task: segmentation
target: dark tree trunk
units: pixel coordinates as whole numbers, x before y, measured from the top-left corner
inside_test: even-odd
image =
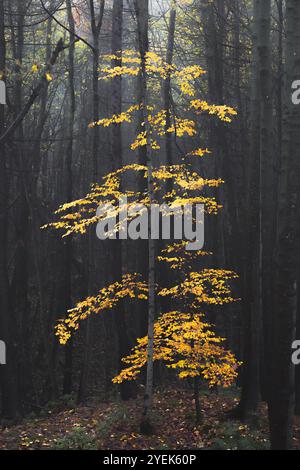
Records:
[[[96,16],[94,0],[89,1],[91,21],[91,28],[93,39],[93,74],[92,78],[93,94],[93,123],[99,119],[100,108],[99,83],[99,56],[100,52],[99,47],[99,38],[103,21],[104,10],[105,6],[105,0],[101,0],[100,11],[98,21]],[[91,332],[91,323],[92,319],[89,317],[86,322],[85,339],[82,368],[77,398],[77,403],[82,403],[86,401],[87,397],[87,393],[90,364]],[[96,251],[95,242],[95,234],[93,231],[89,234],[88,249],[88,294],[92,296],[94,289],[94,283],[96,275],[95,256]],[[93,129],[92,146],[92,179],[93,183],[97,181],[98,177],[99,158],[100,154],[99,149],[100,129],[98,125]]]
[[[168,64],[171,66],[173,64],[174,46],[175,33],[176,19],[176,9],[172,8],[170,13],[169,26],[168,40],[166,62]],[[164,108],[167,112],[166,117],[166,130],[170,128],[171,124],[171,101],[171,77],[170,75],[163,81],[163,96]],[[170,133],[166,132],[166,165],[172,165],[173,161],[172,136]],[[172,184],[169,182],[167,185],[167,191],[172,191]]]
[[[202,415],[200,398],[199,381],[199,377],[195,377],[194,380],[194,397],[195,405],[196,419],[196,423],[198,424],[202,422]]]
[[[262,300],[264,347],[262,351],[261,377],[263,397],[266,398],[268,394],[269,374],[269,365],[272,355],[270,348],[270,332],[272,321],[272,312],[274,307],[273,290],[273,255],[275,247],[276,221],[274,204],[276,192],[276,174],[275,170],[276,166],[275,149],[273,145],[273,119],[272,86],[271,43],[270,37],[271,31],[271,1],[265,1],[260,4],[258,49],[260,84],[261,120],[260,125],[260,144],[261,188],[260,192],[261,220],[261,286]]]
[[[282,157],[280,179],[280,190],[278,220],[278,270],[276,280],[276,307],[274,311],[272,327],[272,350],[271,387],[272,393],[269,398],[269,408],[270,428],[272,449],[288,450],[292,447],[292,430],[294,407],[294,367],[291,360],[291,346],[295,336],[297,305],[297,294],[296,290],[297,282],[297,203],[299,199],[299,184],[298,180],[300,139],[299,127],[300,123],[300,107],[293,104],[291,97],[292,83],[300,77],[300,3],[296,0],[286,0],[286,73],[284,107]]]
[[[130,348],[130,343],[126,321],[125,306],[122,300],[116,308],[114,317],[118,340],[118,347],[119,371],[123,368],[122,358],[128,355]],[[112,23],[113,27],[112,36],[112,54],[116,56],[120,56],[123,44],[123,0],[114,0],[113,7],[113,18]],[[114,124],[112,128],[112,155],[115,170],[120,169],[123,163],[122,140],[122,129],[120,125]],[[112,242],[114,279],[121,281],[123,271],[122,248],[122,241],[119,239]],[[122,77],[114,77],[112,85],[112,114],[120,114],[122,110]],[[120,385],[120,392],[122,400],[127,400],[135,396],[136,392],[135,385],[129,382],[126,382]],[[116,67],[122,65],[122,59],[118,60],[113,60],[112,66]]]
[[[74,127],[75,119],[75,108],[76,104],[75,95],[74,59],[75,51],[74,32],[75,34],[75,25],[72,8],[72,4],[71,0],[66,0],[69,27],[70,31],[69,64],[69,109],[67,126],[68,128],[68,137],[69,139],[66,151],[66,177],[67,201],[71,202],[73,198],[73,176],[72,172],[73,158]],[[66,311],[71,307],[72,301],[72,287],[71,283],[72,279],[72,257],[73,250],[71,237],[65,242],[66,258],[64,289],[64,294]],[[63,391],[64,395],[70,395],[73,390],[73,342],[72,338],[66,347],[65,354],[64,376],[63,383]]]
[[[245,308],[243,312],[244,334],[243,342],[244,344],[244,353],[243,358],[244,362],[242,374],[242,392],[240,406],[240,414],[245,419],[249,418],[252,414],[256,412],[260,396],[260,339],[259,339],[261,324],[261,293],[260,270],[260,116],[258,50],[260,0],[254,0],[253,6],[254,10],[253,31],[253,61],[251,101],[251,158],[249,188],[249,197],[248,201],[249,209],[248,229],[246,289]]]
[[[0,365],[0,382],[1,398],[0,417],[11,420],[17,416],[18,409],[17,390],[15,362],[15,354],[13,336],[15,332],[10,301],[7,259],[8,247],[7,233],[8,229],[8,195],[9,191],[8,176],[6,169],[6,150],[2,147],[0,153],[0,257],[0,340],[5,342],[6,346],[6,359],[7,365]],[[0,70],[5,72],[6,66],[5,25],[4,14],[5,0],[0,0]],[[0,136],[5,128],[5,106],[0,104]]]

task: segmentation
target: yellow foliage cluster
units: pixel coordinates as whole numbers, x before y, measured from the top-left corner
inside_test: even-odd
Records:
[[[187,154],[187,156],[195,156],[202,157],[208,154],[211,154],[211,152],[208,148],[204,149],[199,148]]]
[[[189,251],[185,248],[189,242],[183,240],[183,241],[176,243],[171,244],[161,251],[161,253],[158,257],[158,261],[166,263],[169,268],[173,270],[177,269],[182,272],[186,272],[187,270],[191,269],[193,261],[198,258],[201,257],[212,255],[212,253],[201,250],[195,251]]]
[[[177,311],[162,314],[155,324],[154,347],[154,360],[161,360],[170,368],[176,370],[180,378],[200,376],[207,380],[210,386],[219,385],[230,386],[236,377],[239,364],[232,353],[222,346],[224,339],[217,336],[212,330],[212,326],[203,320],[202,308],[206,305],[214,306],[226,304],[237,301],[232,295],[229,283],[238,276],[234,273],[226,270],[206,269],[195,273],[192,268],[195,258],[211,254],[204,251],[190,252],[186,250],[186,241],[169,245],[158,258],[172,269],[179,269],[184,276],[179,284],[170,288],[159,288],[156,295],[163,297],[171,296],[174,302],[180,302],[189,313],[184,313]],[[129,206],[139,204],[148,207],[150,203],[149,194],[123,189],[122,180],[125,173],[130,171],[140,173],[145,179],[149,178],[147,166],[131,163],[105,176],[101,183],[93,185],[90,192],[84,198],[63,205],[56,211],[57,221],[46,226],[64,230],[64,236],[86,233],[90,226],[113,216],[117,218],[120,212],[119,201],[126,196]],[[153,167],[154,195],[152,203],[165,201],[170,209],[180,209],[189,205],[203,204],[207,213],[216,214],[222,206],[204,191],[218,187],[224,182],[220,179],[211,179],[203,178],[193,170],[192,165],[180,165]],[[186,136],[193,138],[197,133],[197,123],[192,119],[181,118],[171,113],[171,124],[167,126],[168,110],[158,110],[153,106],[139,103],[116,115],[90,123],[90,128],[97,126],[107,127],[124,123],[132,123],[136,112],[143,112],[145,122],[131,146],[132,151],[147,145],[154,150],[160,150],[160,138],[173,133],[177,138]],[[74,331],[78,330],[80,323],[92,314],[97,314],[112,309],[124,298],[144,300],[148,299],[148,285],[136,274],[126,274],[122,279],[107,287],[100,290],[96,296],[91,296],[76,305],[73,309],[69,310],[67,318],[60,321],[56,328],[56,334],[61,344],[66,344]],[[169,78],[175,81],[182,95],[186,96],[189,103],[189,111],[198,114],[204,113],[215,116],[223,122],[230,122],[237,113],[233,108],[223,105],[210,105],[206,101],[191,99],[195,94],[195,81],[205,73],[201,67],[196,65],[180,68],[169,65],[155,53],[149,52],[146,56],[146,72],[150,78],[157,77],[159,81]],[[137,76],[141,73],[142,63],[136,51],[127,50],[117,55],[106,55],[103,59],[114,63],[101,69],[103,80],[123,76]],[[115,383],[136,379],[147,362],[148,337],[140,338],[130,357],[123,358],[127,367],[114,379]],[[202,157],[211,152],[207,149],[197,148],[186,155],[186,157]],[[109,203],[112,208],[105,215],[97,216],[96,211],[100,204]],[[165,184],[172,180],[172,190],[165,194]],[[113,231],[119,231],[117,225]]]
[[[193,109],[198,113],[205,112],[211,115],[214,115],[218,117],[221,121],[230,123],[231,121],[232,123],[232,116],[236,116],[237,115],[237,111],[231,107],[230,107],[226,105],[211,105],[206,102],[207,101],[196,100],[192,100],[190,104],[191,105],[191,109]]]
[[[175,117],[175,123],[169,128],[167,130],[168,133],[173,133],[178,137],[182,137],[185,135],[189,135],[187,136],[192,137],[197,134],[195,121],[186,119],[183,119]]]
[[[218,212],[222,207],[220,204],[218,204],[215,198],[202,196],[198,196],[196,197],[178,197],[174,198],[172,202],[169,205],[171,209],[175,209],[180,207],[184,207],[188,205],[190,206],[192,205],[201,204],[205,206],[206,213],[211,214],[217,214]]]
[[[113,115],[113,116],[109,118],[105,118],[89,124],[89,128],[93,128],[97,126],[109,127],[110,125],[115,124],[120,124],[124,122],[131,123],[132,121],[132,114],[136,111],[140,109],[140,105],[133,105],[135,106],[131,106],[128,110],[123,112],[118,115]]]
[[[182,93],[189,96],[194,96],[196,91],[195,89],[194,82],[197,78],[199,78],[206,73],[200,66],[196,65],[192,65],[184,68],[182,70],[178,71],[175,72],[175,77],[180,80],[179,81],[179,85]]]
[[[50,82],[54,79],[53,78],[49,72],[46,72],[45,75],[46,80],[49,82]]]
[[[147,115],[147,131],[146,129],[138,134],[135,140],[131,145],[131,150],[135,150],[140,147],[150,145],[153,150],[157,150],[161,149],[158,139],[169,134],[174,134],[177,138],[181,138],[185,136],[192,137],[197,136],[196,122],[190,119],[180,118],[173,115],[173,123],[168,127],[166,127],[166,120],[167,110],[161,110],[156,113]],[[234,109],[224,105],[219,106],[211,105],[204,101],[196,100],[192,100],[189,107],[197,112],[195,113],[205,112],[216,116],[221,120],[225,122],[231,122],[230,116],[237,115]],[[130,107],[118,115],[114,115],[109,118],[104,118],[89,124],[89,128],[93,128],[97,126],[108,127],[114,124],[133,123],[133,113],[142,109],[144,104],[138,104]],[[186,155],[189,156],[197,156],[202,157],[206,154],[212,153],[207,149],[201,149],[199,148]],[[154,106],[147,106],[147,111],[154,111]]]
[[[180,138],[186,135],[192,137],[197,134],[195,121],[191,120],[174,117],[174,122],[170,127],[166,128],[166,118],[167,110],[161,110],[155,114],[149,114],[147,117],[149,131],[144,130],[138,134],[135,141],[131,145],[131,150],[135,150],[139,147],[147,146],[149,142],[153,150],[159,150],[160,146],[157,141],[157,137],[162,137],[168,134],[174,134],[179,138]],[[114,124],[131,123],[133,122],[133,113],[142,109],[144,105],[141,104],[132,106],[118,115],[114,115],[109,118],[104,118],[89,124],[89,128],[93,128],[97,126],[108,127]],[[200,150],[195,151],[194,155],[199,155]],[[147,109],[149,111],[155,108],[148,106]],[[204,150],[202,155],[209,152],[205,151]],[[151,134],[148,136],[147,131]]]
[[[142,67],[142,63],[141,58],[137,51],[131,50],[127,50],[119,54],[111,55],[105,55],[102,57],[104,62],[108,62],[112,61],[113,65],[104,66],[100,68],[101,76],[101,80],[108,80],[120,76],[137,76],[141,73]],[[174,68],[169,65],[159,56],[155,53],[150,51],[146,53],[146,72],[149,74],[155,74],[163,78],[167,78]],[[117,63],[123,65],[115,65],[114,62]]]
[[[81,322],[85,320],[89,315],[102,313],[103,311],[112,310],[118,303],[122,299],[127,297],[131,299],[137,298],[141,300],[147,300],[148,296],[148,285],[141,280],[137,274],[132,275],[128,274],[123,276],[121,280],[111,285],[100,290],[96,296],[91,296],[80,302],[72,309],[68,311],[68,315],[66,319],[60,320],[56,327],[56,335],[62,345],[66,344],[70,339],[73,332],[78,330]]]
[[[119,54],[109,55],[105,55],[102,57],[104,62],[111,62],[114,64],[106,66],[100,68],[101,75],[101,79],[106,80],[121,76],[137,76],[141,73],[142,67],[142,63],[141,58],[138,52],[134,50],[126,50]],[[191,81],[197,78],[201,75],[205,73],[201,67],[196,65],[187,67],[183,69],[179,70],[174,65],[170,65],[159,56],[159,55],[152,51],[147,51],[145,58],[146,71],[148,75],[156,75],[163,79],[166,79],[171,76],[177,77],[185,81]],[[115,66],[114,62],[119,64]]]
[[[165,80],[169,78],[173,79],[178,85],[183,95],[194,96],[196,91],[194,84],[195,80],[207,73],[200,65],[190,65],[179,69],[176,65],[170,65],[157,54],[153,50],[146,53],[145,65],[147,76],[155,76]],[[104,55],[102,59],[106,62],[112,61],[113,65],[104,66],[100,68],[101,76],[101,80],[107,80],[121,76],[129,76],[136,77],[142,72],[142,62],[140,57],[136,51],[132,50],[128,50],[118,55]]]
[[[154,361],[162,361],[170,368],[175,369],[181,379],[197,377],[206,379],[210,387],[218,385],[225,387],[231,386],[237,376],[237,370],[240,364],[232,353],[221,346],[225,339],[216,336],[212,329],[212,325],[204,322],[201,314],[182,313],[176,311],[163,314],[156,322],[154,329]],[[133,349],[132,354],[122,360],[126,366],[112,382],[121,383],[125,381],[137,379],[142,369],[147,364],[147,351],[148,337],[138,339],[138,345]]]
[[[56,328],[56,334],[59,338],[61,344],[66,344],[72,335],[72,331],[77,331],[81,321],[85,320],[91,314],[97,314],[114,308],[120,300],[126,297],[133,299],[147,300],[148,296],[148,285],[142,280],[138,274],[128,274],[123,276],[121,280],[111,285],[100,290],[96,296],[90,296],[83,301],[78,303],[75,308],[69,310],[67,318],[60,321]],[[163,297],[170,296],[174,299],[182,299],[198,312],[204,305],[220,305],[237,301],[231,295],[231,290],[228,281],[237,278],[236,274],[230,271],[222,270],[205,269],[199,272],[193,272],[189,273],[183,282],[171,288],[166,288],[159,291],[158,295]],[[173,249],[177,250],[182,249],[182,244],[175,244]],[[200,252],[199,254],[203,256],[208,253]],[[171,253],[169,248],[166,250]]]
[[[238,301],[239,299],[232,297],[231,290],[228,281],[238,278],[238,275],[231,271],[219,269],[205,269],[199,272],[190,272],[182,282],[174,287],[162,289],[158,294],[158,295],[163,297],[170,296],[174,299],[181,299],[184,301],[192,302],[194,307],[198,309],[204,304],[209,305],[222,305]]]
[[[157,141],[151,138],[149,140],[147,133],[147,131],[143,131],[137,135],[136,139],[131,145],[131,150],[133,150],[133,151],[139,148],[140,147],[144,147],[148,145],[150,141],[150,145],[152,149],[153,150],[159,150],[160,148],[160,146]]]
[[[146,53],[146,70],[148,77],[153,76],[159,79],[159,88],[161,84],[161,79],[171,79],[177,84],[182,94],[186,96],[190,102],[189,105],[189,110],[198,113],[205,112],[216,116],[221,120],[225,122],[231,122],[231,117],[237,114],[233,108],[223,105],[211,105],[205,101],[190,98],[196,95],[195,81],[206,73],[199,65],[190,65],[179,69],[176,65],[169,65],[155,52],[150,51]],[[161,147],[158,139],[169,134],[175,134],[178,139],[184,136],[194,137],[197,133],[195,120],[178,117],[171,112],[172,124],[167,126],[167,110],[161,110],[154,112],[154,107],[148,105],[145,114],[145,119],[148,123],[142,123],[145,129],[139,132],[131,146],[131,150],[135,151],[139,148],[149,145],[152,150],[159,150]],[[101,68],[102,75],[101,78],[106,80],[122,76],[138,76],[142,69],[142,63],[141,58],[135,50],[126,50],[119,54],[103,56],[103,60],[112,62],[112,64]],[[114,115],[108,118],[104,118],[90,124],[90,128],[97,126],[108,127],[113,124],[132,123],[133,119],[133,113],[144,109],[145,103],[140,103],[132,106],[118,115]],[[209,152],[208,149],[198,149],[188,155],[203,156]]]
[[[120,211],[119,202],[120,199],[126,197],[128,201],[128,205],[127,209],[138,204],[148,207],[150,202],[148,196],[135,191],[128,190],[124,191],[121,190],[121,179],[124,174],[128,172],[139,172],[146,180],[148,176],[148,171],[146,166],[135,164],[131,164],[107,175],[103,179],[102,184],[96,184],[92,186],[91,192],[81,199],[63,205],[54,213],[59,217],[58,221],[48,224],[42,228],[52,228],[65,231],[63,237],[79,234],[81,235],[86,234],[89,228],[105,218],[118,217]],[[174,190],[172,194],[164,194],[162,197],[167,203],[170,209],[174,210],[183,208],[189,205],[200,204],[204,204],[207,214],[216,214],[222,206],[218,204],[215,198],[202,195],[193,196],[194,192],[202,191],[206,188],[214,188],[219,186],[224,182],[220,179],[208,179],[200,177],[196,172],[190,169],[189,165],[185,164],[181,165],[161,166],[153,170],[154,192],[158,194],[162,191],[164,183],[169,180],[173,180]],[[114,207],[114,213],[107,213],[105,217],[100,217],[95,214],[99,205],[108,202]]]

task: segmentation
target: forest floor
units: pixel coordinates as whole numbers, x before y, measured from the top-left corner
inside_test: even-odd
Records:
[[[192,392],[185,389],[169,389],[155,392],[155,408],[153,419],[155,426],[155,434],[151,436],[144,436],[139,433],[139,424],[141,413],[141,398],[124,403],[115,401],[110,403],[95,403],[85,406],[74,408],[69,408],[59,412],[48,410],[46,417],[33,418],[25,421],[19,425],[0,430],[0,450],[74,449],[133,450],[218,449],[234,450],[239,449],[269,449],[266,407],[262,404],[257,420],[250,426],[230,419],[228,412],[237,406],[238,400],[236,391],[222,392],[218,394],[214,392],[208,392],[201,394],[201,404],[203,412],[202,424],[196,425],[194,414]],[[300,422],[295,431],[295,447],[300,448]]]

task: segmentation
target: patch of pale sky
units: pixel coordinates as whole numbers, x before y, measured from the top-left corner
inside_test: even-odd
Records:
[[[169,8],[170,4],[170,0],[150,0],[150,13],[154,15],[162,14],[162,13],[167,11]]]

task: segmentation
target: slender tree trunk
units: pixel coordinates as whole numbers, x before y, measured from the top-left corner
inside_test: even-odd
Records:
[[[296,416],[300,416],[300,366],[298,365],[295,369],[295,414]],[[296,330],[296,338],[299,339],[300,337],[300,269],[298,265],[297,282],[297,307]],[[298,222],[300,219],[300,213],[298,209],[299,216],[298,214]],[[298,260],[299,258],[299,245],[298,247]]]
[[[273,282],[273,255],[275,247],[275,237],[276,223],[274,202],[275,198],[276,179],[275,164],[276,166],[275,150],[273,146],[273,118],[272,95],[272,76],[271,53],[271,0],[264,0],[260,4],[258,47],[258,57],[261,113],[260,128],[260,179],[261,183],[260,196],[261,218],[260,224],[261,226],[261,284],[264,344],[264,348],[261,348],[262,359],[261,368],[261,377],[263,397],[267,397],[268,393],[269,376],[270,370],[269,366],[272,355],[270,348],[270,333],[272,322],[272,312],[274,307],[272,287]]]
[[[73,197],[73,177],[72,173],[73,157],[74,128],[75,118],[75,108],[76,104],[75,95],[74,58],[75,52],[74,32],[75,34],[75,24],[72,9],[72,4],[71,0],[66,0],[67,11],[70,34],[69,61],[69,107],[67,127],[68,127],[68,137],[69,139],[66,151],[66,177],[67,199],[68,202],[72,201]],[[72,245],[72,239],[70,238],[65,242],[66,258],[64,290],[66,311],[70,308],[72,301],[72,288],[71,284],[72,278],[72,254],[73,250]],[[65,352],[64,378],[63,381],[63,393],[67,395],[71,394],[73,389],[73,340],[71,339],[66,347]]]
[[[300,75],[300,3],[296,0],[286,0],[286,44],[284,113],[282,155],[280,179],[280,195],[278,211],[278,269],[276,283],[276,293],[277,307],[274,311],[272,333],[272,353],[271,386],[272,393],[269,398],[269,412],[271,441],[272,449],[288,450],[292,448],[292,440],[294,404],[294,367],[291,360],[291,346],[295,336],[297,301],[296,289],[297,283],[297,204],[299,200],[299,184],[298,180],[299,170],[300,135],[299,131],[300,121],[300,107],[293,104],[291,97],[293,81],[298,80]]]
[[[12,322],[11,306],[10,302],[7,260],[8,246],[7,241],[8,219],[8,195],[9,189],[8,182],[8,175],[6,169],[6,149],[2,148],[0,154],[0,257],[0,340],[5,342],[7,355],[7,364],[0,366],[0,384],[1,396],[0,417],[7,419],[14,419],[17,414],[17,391],[15,377],[15,354],[12,336],[14,330]],[[6,65],[5,26],[4,14],[5,0],[0,0],[0,70],[5,73]],[[5,128],[5,106],[0,104],[0,136]]]
[[[99,82],[99,38],[102,26],[105,4],[105,0],[101,0],[99,17],[97,21],[95,9],[94,0],[89,0],[91,23],[91,28],[93,39],[93,74],[92,78],[93,94],[93,123],[99,119],[100,109]],[[92,319],[89,317],[86,323],[85,340],[83,357],[83,361],[77,398],[78,403],[86,402],[89,373],[91,333],[91,323]],[[94,241],[96,236],[93,231],[89,233],[88,250],[89,252],[88,257],[88,294],[92,296],[94,287],[94,282],[96,274],[95,257],[96,250]],[[99,125],[93,129],[92,146],[92,181],[96,183],[98,176],[98,170],[100,130]]]
[[[202,419],[201,405],[199,393],[199,377],[195,377],[194,380],[194,396],[195,406],[196,418],[196,422],[197,424],[201,423]]]
[[[24,141],[24,126],[21,122],[16,134],[19,140],[22,144],[17,147],[17,156],[16,161],[19,172],[18,183],[20,190],[20,201],[18,206],[17,231],[17,247],[15,257],[15,268],[12,283],[13,298],[12,302],[14,314],[19,324],[18,364],[20,368],[19,393],[22,398],[22,406],[31,399],[32,391],[32,365],[28,351],[30,351],[30,305],[29,287],[30,265],[29,253],[30,247],[30,228],[29,219],[30,215],[28,191],[29,167],[30,169],[28,148]],[[26,5],[18,1],[17,6],[17,13],[15,59],[15,71],[16,75],[15,94],[15,118],[20,113],[23,107],[24,96],[23,89],[23,76],[22,72],[25,36],[24,36]]]
[[[42,152],[42,138],[48,116],[47,108],[48,92],[48,87],[44,87],[41,92],[39,108],[39,113],[36,131],[34,135],[34,142],[32,164],[32,168],[34,173],[27,185],[27,193],[31,222],[32,241],[34,265],[39,297],[39,320],[41,341],[44,347],[45,361],[47,369],[47,392],[50,399],[57,396],[57,383],[54,364],[51,361],[51,344],[48,340],[48,334],[46,316],[42,315],[47,311],[46,292],[43,281],[41,242],[41,232],[40,227],[42,223],[40,216],[40,203],[38,195],[38,179],[40,174],[43,157]],[[52,18],[49,17],[47,27],[47,44],[45,58],[46,65],[51,59]]]
[[[93,54],[93,120],[96,121],[99,119],[100,106],[99,73],[99,56],[100,52],[99,45],[99,39],[103,22],[104,11],[105,7],[105,0],[101,0],[100,5],[99,19],[97,20],[95,11],[94,0],[89,0],[90,8],[91,21],[91,25],[93,40],[93,45],[94,49]],[[99,147],[100,129],[97,125],[93,130],[93,176],[97,177],[98,173]]]
[[[137,48],[141,55],[144,58],[149,49],[148,24],[149,0],[143,0],[139,1],[133,0],[134,9],[137,22]],[[135,254],[136,262],[136,271],[140,273],[145,278],[147,277],[149,268],[148,261],[148,256],[141,256],[138,254],[148,252],[148,240],[139,240],[136,244],[136,250]],[[146,312],[138,307],[139,329],[139,336],[142,337],[147,334],[148,324]],[[143,103],[145,94],[144,85],[144,77],[140,74],[137,81],[137,104]],[[138,163],[143,166],[147,166],[147,149],[145,145],[138,148]],[[144,125],[144,119],[145,113],[143,109],[141,109],[138,118],[138,132],[142,132],[145,130]],[[142,193],[147,190],[147,184],[143,175],[138,176],[138,190]]]
[[[140,97],[141,108],[143,116],[142,118],[145,125],[145,129],[147,136],[147,144],[145,147],[145,152],[147,168],[147,189],[150,205],[154,202],[153,167],[147,107],[148,103],[148,80],[146,66],[146,56],[149,49],[148,29],[149,17],[149,0],[135,1],[135,9],[137,18],[138,28],[139,47],[141,58],[141,70]],[[148,236],[148,286],[149,290],[148,313],[148,334],[147,357],[147,366],[146,387],[144,399],[144,408],[141,425],[141,431],[146,434],[152,433],[151,414],[153,402],[153,368],[154,344],[155,300],[156,302],[155,287],[155,242],[151,237],[151,223],[150,221]]]
[[[244,353],[243,358],[244,362],[242,376],[242,390],[240,406],[240,413],[243,418],[246,419],[256,412],[260,396],[260,342],[259,338],[261,323],[261,293],[260,270],[260,104],[258,54],[259,21],[260,7],[260,0],[254,0],[253,5],[253,61],[251,103],[251,160],[249,186],[249,201],[248,199],[249,213],[248,227],[249,233],[248,237],[246,288],[245,308],[243,313],[244,333],[243,344],[244,342]]]
[[[167,50],[166,63],[171,66],[173,62],[174,46],[175,31],[176,21],[176,9],[172,8],[170,13],[169,26],[168,41]],[[170,128],[171,124],[171,75],[170,73],[163,83],[163,94],[164,108],[166,111],[166,130]],[[166,165],[172,165],[173,161],[172,139],[172,135],[166,131]],[[172,187],[170,181],[168,184],[167,191],[171,191]]]
[[[130,344],[124,306],[124,302],[121,301],[116,309],[114,317],[118,340],[118,349],[119,371],[123,368],[122,358],[128,355],[130,350]],[[113,56],[120,56],[122,50],[123,42],[123,0],[114,0],[113,7],[113,13],[112,50]],[[122,127],[118,124],[114,124],[112,128],[112,153],[114,168],[116,170],[121,168],[123,163],[122,138]],[[112,242],[113,255],[114,279],[121,281],[123,271],[122,248],[122,241],[119,239]],[[112,89],[112,114],[120,114],[122,110],[122,76],[113,78]],[[134,384],[126,382],[120,386],[121,399],[127,400],[135,396],[136,392]],[[122,58],[113,60],[112,67],[122,66]]]

